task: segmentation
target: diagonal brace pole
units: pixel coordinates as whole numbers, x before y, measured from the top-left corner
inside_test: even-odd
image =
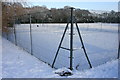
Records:
[[[118,60],[120,57],[120,40],[119,42],[118,53]]]
[[[58,53],[61,47],[63,40],[65,36],[65,34],[67,30],[69,23],[70,22],[68,22],[65,29],[61,40],[58,48],[53,62],[52,65],[52,69],[54,66],[55,62],[58,55]]]
[[[120,56],[120,23],[118,26],[118,44],[119,42],[118,47],[118,57],[117,57],[119,60]]]
[[[92,67],[91,63],[86,52],[86,50],[84,46],[83,41],[81,36],[80,31],[78,27],[76,20],[75,22],[78,33],[82,46],[83,49],[86,57],[89,65],[91,69]]]

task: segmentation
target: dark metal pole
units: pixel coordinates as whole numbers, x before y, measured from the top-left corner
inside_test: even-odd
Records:
[[[120,57],[120,22],[118,25],[118,45],[119,43],[118,50],[118,60]],[[118,3],[118,12],[120,12],[120,0]],[[117,20],[120,21],[120,19]]]
[[[102,30],[102,21],[101,23],[101,32]]]
[[[8,26],[6,26],[7,28],[6,37],[7,35],[7,40],[9,40],[8,37]]]
[[[63,35],[58,48],[53,62],[52,64],[52,68],[53,68],[57,57],[59,52],[60,48],[68,50],[70,50],[70,65],[69,69],[72,70],[73,70],[73,63],[72,65],[73,61],[73,23],[76,23],[77,30],[79,35],[80,40],[82,44],[82,47],[84,51],[85,55],[90,66],[91,69],[92,67],[92,66],[86,52],[82,39],[78,26],[76,21],[73,17],[73,9],[75,8],[71,7],[70,10],[71,8],[71,17],[69,18],[71,18],[69,22],[68,22],[63,34]],[[70,49],[62,47],[61,46],[66,32],[68,27],[69,23],[71,23],[70,32]]]
[[[118,24],[118,60],[120,57],[119,58],[120,55],[120,24]]]
[[[118,24],[118,54],[117,59],[119,59],[120,53],[120,24]],[[120,12],[120,0],[118,3],[118,12]],[[119,19],[118,20],[119,22]]]
[[[16,12],[16,8],[14,11],[14,22],[13,26],[14,30],[15,42],[16,47],[17,46],[17,42],[16,31],[15,22]],[[15,9],[15,6],[14,7]]]
[[[17,41],[16,36],[16,32],[15,21],[13,27],[14,25],[13,29],[14,27],[14,32],[15,42],[16,47],[17,45]]]
[[[32,40],[32,31],[31,20],[31,13],[30,15],[30,38],[31,42],[30,40],[31,46],[31,55],[33,55],[33,51]]]
[[[6,35],[8,41],[8,30],[9,32],[8,27],[8,18],[7,20],[6,31]],[[8,13],[7,14],[8,16]]]
[[[73,60],[72,62],[73,59],[73,9],[75,8],[70,8],[71,10],[71,26],[70,39],[70,70],[73,70],[72,65]]]
[[[54,66],[54,64],[58,55],[58,53],[62,44],[62,42],[64,38],[66,32],[69,24],[69,22],[68,22],[65,29],[61,40],[58,48],[53,62],[52,65],[52,69]]]
[[[119,60],[120,52],[120,40],[119,42],[118,53],[118,58]]]
[[[76,20],[75,22],[77,29],[80,39],[82,46],[83,49],[86,57],[89,64],[90,68],[92,68],[92,66],[87,54],[84,46],[83,41],[81,36],[80,31],[78,27]]]

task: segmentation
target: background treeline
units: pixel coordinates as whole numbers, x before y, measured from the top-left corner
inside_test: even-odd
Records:
[[[69,8],[68,10],[69,6],[66,6],[63,8],[58,9],[54,8],[49,9],[45,6],[39,6],[25,7],[25,5],[21,3],[15,2],[17,3],[8,3],[4,2],[3,4],[2,2],[2,23],[3,29],[9,26],[9,27],[13,27],[13,24],[28,23],[29,23],[30,18],[30,14],[31,16],[32,23],[66,23],[68,20],[70,16],[70,12]],[[120,23],[120,12],[116,12],[112,10],[112,11],[99,14],[95,13],[92,13],[88,10],[79,9],[75,9],[74,14],[77,20],[77,22],[82,23],[93,23],[97,22],[110,23]]]
[[[8,32],[8,28],[6,27],[13,27],[13,23],[14,25],[17,20],[18,22],[17,18],[18,20],[18,16],[22,15],[26,13],[27,13],[25,9],[21,3],[14,3],[2,2],[2,31],[4,32]]]
[[[63,8],[58,9],[54,8],[48,9],[48,8],[44,6],[40,7],[41,6],[34,6],[36,7],[29,8],[31,9],[30,12],[30,13],[32,17],[32,23],[66,23],[70,16],[70,10],[68,8],[70,7],[66,6]],[[92,13],[89,11],[88,10],[76,9],[74,12],[74,14],[76,18],[79,23],[93,23],[97,22],[110,23],[119,23],[120,21],[120,12],[116,12],[112,10],[111,12],[101,13],[102,14]],[[22,15],[24,16],[20,16],[19,19],[20,23],[29,23],[29,15]]]

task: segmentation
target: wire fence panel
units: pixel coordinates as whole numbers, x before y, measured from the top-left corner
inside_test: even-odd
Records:
[[[118,41],[117,30],[116,33],[112,32],[100,31],[102,32],[93,31],[95,32],[91,31],[94,33],[90,34],[91,33],[84,35],[83,36],[83,37],[87,51],[88,54],[90,58],[91,62],[93,66],[97,66],[102,64],[106,62],[117,58]],[[106,29],[109,30],[109,28]]]
[[[7,39],[7,32],[2,32],[2,36]]]
[[[15,26],[16,30],[17,44],[17,45],[21,47],[28,52],[31,53],[31,49],[30,40],[30,28],[29,24],[20,24],[22,25],[17,25]]]
[[[86,30],[85,32],[87,33],[85,35],[83,30],[82,32],[83,34],[82,38],[83,36],[83,41],[85,42],[85,46],[88,54],[90,58],[91,62],[93,66],[97,66],[103,64],[108,61],[110,61],[117,58],[118,42],[118,35],[117,30],[118,26],[115,24],[116,25],[112,24],[102,24],[102,29],[101,31],[97,30],[94,30],[94,31],[90,29],[87,31],[89,31],[88,34]],[[91,26],[97,26],[96,25],[96,22],[95,25],[93,24],[92,24],[88,27],[91,28]],[[110,26],[113,25],[115,26]]]
[[[9,31],[8,36],[8,40],[9,40],[13,43],[15,44],[15,38],[13,37],[15,37],[14,33],[14,29],[13,28],[9,28],[10,33]]]
[[[39,25],[39,27],[36,26],[38,25],[33,25],[32,27],[33,41],[33,55],[34,55],[43,61],[44,61],[50,64],[51,65],[53,61],[57,48],[60,41],[61,35],[62,37],[61,31],[60,34],[58,30],[59,26],[59,25],[54,24],[56,25],[51,24],[47,24],[43,26]],[[62,67],[62,65],[57,65],[57,67]],[[67,41],[66,44],[63,45],[67,45]],[[56,62],[56,64],[60,64],[58,63]],[[67,37],[66,39],[68,39]],[[59,62],[61,62],[60,60]]]
[[[78,25],[81,32],[81,34],[87,53],[93,67],[95,67],[117,58],[118,44],[118,32],[117,34],[118,29],[118,25],[116,24],[98,23],[79,23]],[[32,48],[33,54],[34,56],[50,65],[52,65],[57,49],[64,31],[66,24],[51,24],[45,23],[43,24],[33,24],[31,25],[32,27]],[[73,65],[74,69],[81,70],[88,69],[89,67],[87,60],[83,51],[81,43],[75,26],[74,24],[74,35],[73,44],[74,48],[73,57]],[[24,49],[30,53],[31,53],[30,30],[30,25],[29,24],[21,24],[16,26],[17,44]],[[69,68],[70,62],[70,55],[69,51],[62,49],[60,49],[59,53],[54,66],[57,68],[65,67]],[[68,28],[67,32],[66,32],[64,40],[61,47],[70,48],[70,29]],[[13,41],[15,40],[10,37],[13,37],[13,33],[9,35],[9,40]],[[69,26],[70,28],[70,25]]]

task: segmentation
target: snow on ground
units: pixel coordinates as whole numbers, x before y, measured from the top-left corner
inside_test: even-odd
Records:
[[[2,46],[0,46],[0,80],[2,77]],[[2,45],[2,39],[0,35],[0,45]],[[0,31],[1,32],[1,29]],[[1,36],[1,33],[0,34]]]
[[[3,54],[2,62],[3,68],[2,67],[3,73],[3,77],[6,78],[6,77],[9,78],[27,78],[31,77],[29,78],[43,77],[47,77],[51,74],[53,73],[50,73],[54,70],[47,65],[40,61],[36,58],[33,56],[32,56],[20,48],[15,46],[15,45],[12,44],[8,41],[4,39],[3,40],[3,50],[2,54]]]
[[[70,77],[76,77],[77,78],[81,77],[82,78],[117,78],[118,76],[118,60],[114,60],[111,62],[106,63],[108,64],[104,64],[100,66],[93,68],[92,69],[81,72],[76,71],[78,72],[74,72],[76,73],[72,76]]]
[[[51,68],[51,67],[44,63],[39,60],[33,56],[26,52],[20,48],[16,46],[10,42],[3,38],[2,41],[2,45],[0,45],[1,48],[2,46],[2,55],[3,53],[2,62],[2,77],[5,78],[67,78],[67,77],[62,77],[57,74],[55,74],[53,73],[57,70]],[[112,61],[97,67],[90,69],[82,71],[73,70],[75,71],[73,71],[73,75],[72,76],[68,76],[69,79],[70,78],[117,78],[118,76],[118,60],[114,60]]]

